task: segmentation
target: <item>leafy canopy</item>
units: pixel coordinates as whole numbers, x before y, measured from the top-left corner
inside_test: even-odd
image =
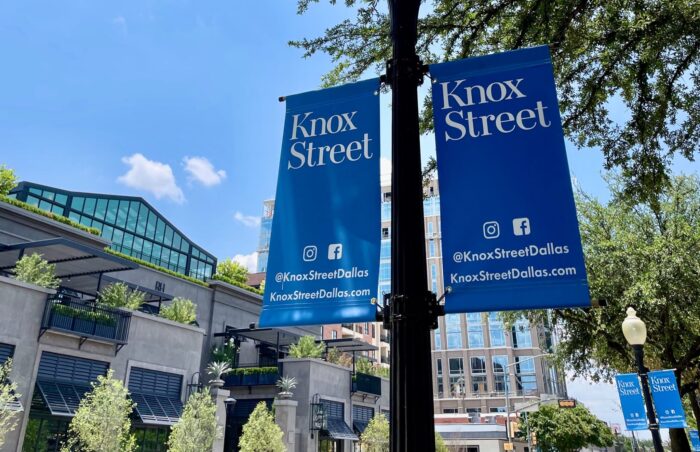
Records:
[[[41,254],[36,253],[25,255],[17,261],[15,269],[15,276],[17,280],[47,288],[54,289],[60,285],[60,279],[55,276],[55,265],[50,263],[44,259]]]
[[[11,381],[9,377],[12,367],[12,359],[9,359],[0,366],[0,450],[4,444],[7,436],[10,432],[15,430],[21,418],[21,413],[11,408],[10,404],[21,396],[15,393],[17,388],[17,384]]]
[[[173,426],[168,441],[168,450],[172,452],[197,452],[211,450],[215,439],[220,437],[221,433],[217,424],[216,407],[208,388],[192,394],[185,405],[180,420]]]
[[[559,0],[543,1],[515,0],[435,0],[423,3],[418,25],[417,52],[424,62],[430,64],[536,45],[549,44],[552,54],[564,128],[569,139],[581,146],[601,147],[606,159],[606,168],[619,168],[626,179],[625,194],[647,201],[670,181],[669,166],[672,156],[679,154],[691,160],[700,143],[700,11],[695,0],[640,0],[633,2],[611,2],[603,0]],[[320,36],[313,36],[289,42],[293,46],[304,50],[304,57],[326,52],[333,60],[336,66],[322,78],[324,85],[329,86],[356,80],[368,71],[380,73],[391,56],[387,2],[376,0],[345,0],[345,5],[355,10],[355,16],[330,27]],[[423,130],[432,129],[432,106],[427,98],[422,119]],[[298,13],[303,14],[315,0],[298,0]]]
[[[588,410],[580,404],[573,408],[562,408],[552,405],[543,405],[536,412],[528,413],[527,420],[525,414],[521,415],[521,425],[519,429],[519,435],[529,431],[536,435],[537,444],[543,452],[557,451],[561,452],[576,451],[586,446],[608,447],[613,445],[614,438],[609,426],[597,418]]]
[[[75,415],[70,423],[67,442],[62,448],[62,452],[77,450],[88,452],[128,452],[136,449],[136,437],[130,432],[131,424],[130,416],[134,406],[133,402],[128,398],[128,391],[121,381],[113,378],[113,370],[109,370],[107,376],[98,376],[98,381],[92,384],[93,389],[84,396]]]
[[[6,195],[17,185],[16,176],[14,170],[7,168],[4,164],[0,166],[0,195]]]
[[[122,282],[108,285],[104,289],[100,291],[98,298],[98,302],[103,305],[116,308],[124,308],[133,310],[137,310],[144,304],[146,293],[136,290],[130,290],[128,286]]]
[[[190,324],[196,322],[196,305],[191,300],[180,297],[175,297],[170,304],[161,308],[160,315],[166,319],[185,324]]]
[[[274,416],[267,408],[265,402],[259,402],[243,427],[243,433],[239,442],[240,452],[285,452],[286,448],[282,440],[283,432],[275,422]]]
[[[245,284],[248,278],[248,272],[247,268],[237,262],[233,261],[230,257],[224,260],[217,263],[216,274],[230,280],[237,282],[241,284]]]
[[[289,349],[289,356],[296,358],[319,358],[323,355],[325,348],[324,344],[320,342],[318,344],[313,336],[302,336],[296,344],[292,344]]]
[[[372,452],[389,452],[390,430],[389,422],[383,413],[377,413],[370,421],[360,437],[360,441],[363,451]],[[448,452],[448,449],[444,442],[442,437],[439,433],[435,432],[435,452]]]

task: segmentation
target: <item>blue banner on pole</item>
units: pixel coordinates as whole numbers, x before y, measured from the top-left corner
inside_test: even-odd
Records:
[[[446,298],[446,312],[472,312],[582,306],[590,305],[588,287],[550,57],[547,47],[537,47],[430,66],[439,182],[441,201],[444,284],[451,289]]]
[[[639,377],[635,372],[630,374],[620,374],[615,377],[620,401],[627,430],[644,430],[648,428],[648,422],[646,413],[645,404],[640,382]]]
[[[648,377],[649,385],[660,428],[687,428],[685,415],[675,376],[673,370],[660,370],[656,371],[648,372]]]
[[[690,430],[689,433],[690,438],[691,442],[691,445],[693,452],[700,452],[700,437],[698,433],[698,430]]]
[[[263,327],[326,324],[375,320],[380,247],[379,122],[379,79],[372,80],[286,97],[287,107],[262,311],[259,324]]]

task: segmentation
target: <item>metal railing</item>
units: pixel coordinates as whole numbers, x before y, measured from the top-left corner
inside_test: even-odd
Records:
[[[375,376],[362,373],[356,372],[353,377],[352,386],[352,392],[361,392],[381,396],[381,379]]]
[[[101,306],[78,299],[59,292],[48,296],[42,320],[42,331],[49,330],[58,330],[75,334],[84,338],[94,338],[122,345],[127,344],[131,317],[131,313],[117,309]]]
[[[281,376],[278,368],[264,367],[239,367],[241,368],[234,369],[229,373],[225,374],[222,378],[224,381],[224,387],[235,386],[248,386],[271,385],[275,385]]]

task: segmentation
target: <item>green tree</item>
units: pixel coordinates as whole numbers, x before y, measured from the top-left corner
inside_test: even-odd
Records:
[[[100,291],[98,298],[98,302],[103,305],[116,308],[123,308],[135,310],[139,309],[145,302],[145,293],[137,290],[130,290],[128,286],[122,282],[108,285],[104,289]]]
[[[185,405],[180,420],[173,426],[168,441],[168,451],[173,452],[198,452],[211,450],[215,439],[221,435],[217,424],[216,407],[208,388],[192,394]]]
[[[240,452],[285,452],[286,448],[282,440],[283,436],[283,432],[275,422],[274,416],[267,408],[265,402],[260,402],[256,407],[243,427],[243,433],[239,442]]]
[[[580,227],[591,297],[606,302],[606,307],[599,309],[569,309],[552,311],[551,320],[562,332],[557,354],[575,374],[609,381],[616,373],[636,371],[633,353],[622,333],[621,326],[627,306],[633,306],[646,324],[648,333],[645,348],[645,365],[652,369],[674,369],[681,395],[688,398],[696,419],[700,418],[697,396],[700,366],[700,180],[696,177],[679,176],[652,202],[632,202],[623,197],[620,182],[611,178],[612,201],[604,204],[581,193],[577,197]],[[683,429],[670,429],[674,450],[690,450]],[[543,311],[532,311],[527,314],[533,322],[549,322],[548,314]]]
[[[390,434],[389,423],[384,415],[378,412],[370,421],[362,434],[361,434],[360,439],[362,446],[362,450],[366,450],[368,452],[389,452],[389,436]]]
[[[289,349],[289,356],[295,358],[320,358],[323,354],[325,350],[325,345],[321,342],[317,342],[313,336],[302,336],[296,344],[292,344]]]
[[[185,324],[190,324],[196,322],[196,305],[191,300],[180,297],[175,297],[170,304],[161,308],[160,315],[166,319]]]
[[[60,279],[55,276],[55,265],[49,263],[43,258],[41,254],[34,253],[34,254],[25,255],[17,261],[15,269],[15,276],[17,280],[47,288],[54,289],[60,285]]]
[[[700,55],[700,14],[695,0],[640,0],[632,2],[611,2],[603,0],[437,0],[424,3],[419,21],[417,53],[428,64],[549,43],[553,60],[564,129],[569,139],[580,146],[600,147],[605,155],[607,168],[619,168],[626,177],[626,194],[645,200],[657,193],[669,182],[669,164],[673,155],[680,154],[692,160],[700,142],[700,65],[696,64]],[[387,2],[376,0],[346,0],[345,4],[355,10],[356,15],[326,29],[322,35],[289,42],[293,46],[304,49],[304,58],[319,53],[327,53],[337,65],[323,77],[323,85],[334,85],[357,79],[368,71],[381,72],[391,53]],[[422,125],[426,131],[432,128],[432,107],[428,99],[424,108]],[[303,14],[315,0],[298,0],[298,13]]]
[[[97,382],[92,384],[93,389],[84,396],[69,426],[67,443],[61,448],[63,452],[79,451],[90,452],[128,452],[136,449],[136,437],[130,432],[131,424],[130,416],[134,405],[128,396],[128,391],[123,385],[121,381],[113,378],[113,370],[109,370],[107,376],[99,376]]]
[[[449,452],[449,450],[444,442],[444,441],[441,435],[437,432],[435,432],[435,452]]]
[[[536,412],[528,413],[527,418],[521,414],[521,425],[519,429],[519,436],[530,432],[536,434],[538,447],[544,452],[556,451],[561,452],[576,451],[586,446],[607,447],[613,445],[614,437],[609,427],[603,422],[598,419],[583,406],[578,405],[574,408],[562,408],[552,405],[543,405]]]
[[[14,170],[7,168],[4,164],[0,166],[0,195],[7,195],[16,185],[16,176]]]
[[[0,365],[0,450],[5,442],[6,436],[16,428],[21,418],[17,410],[11,408],[11,404],[21,396],[15,393],[17,385],[8,378],[12,369],[12,359],[8,359],[4,364]]]
[[[237,262],[233,261],[230,257],[217,263],[216,274],[223,277],[225,279],[231,280],[241,284],[246,284],[248,277],[248,272],[247,268]]]

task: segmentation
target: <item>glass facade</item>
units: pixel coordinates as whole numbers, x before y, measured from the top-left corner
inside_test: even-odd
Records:
[[[462,349],[462,341],[460,321],[460,314],[446,314],[445,318],[447,337],[447,349]]]
[[[475,393],[484,393],[488,392],[487,376],[486,371],[486,359],[482,356],[470,358],[472,392]]]
[[[496,312],[491,312],[488,316],[489,329],[490,343],[491,347],[506,347],[506,341],[503,323]]]
[[[460,394],[465,394],[465,384],[466,386],[465,378],[463,362],[463,358],[449,358],[449,378],[450,388],[453,394],[459,393]]]
[[[496,392],[503,393],[506,389],[505,376],[507,368],[508,360],[508,355],[493,355],[492,358],[492,367],[494,378],[494,389]]]
[[[523,356],[525,357],[516,357],[516,378],[518,391],[525,395],[536,394],[537,392],[537,381],[535,369],[535,360],[530,357]]]
[[[467,319],[467,327],[469,348],[484,348],[484,338],[482,322],[482,313],[466,313]]]
[[[66,217],[85,226],[98,229],[102,237],[112,242],[112,249],[181,274],[204,280],[211,277],[216,267],[216,258],[195,244],[181,233],[161,215],[140,197],[117,196],[72,192],[25,182],[21,182],[12,192],[17,199],[46,211]]]
[[[520,319],[516,321],[512,328],[512,339],[514,348],[532,348],[532,337],[530,329],[529,321],[526,319]]]

